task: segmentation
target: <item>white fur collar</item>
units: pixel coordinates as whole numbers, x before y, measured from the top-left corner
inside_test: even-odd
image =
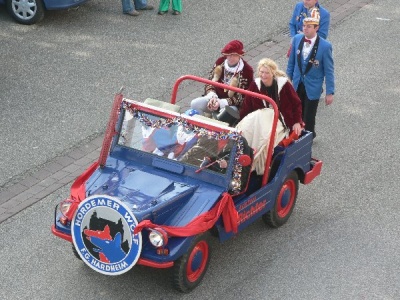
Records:
[[[278,92],[279,94],[285,84],[288,82],[288,78],[284,77],[276,77],[276,79],[278,86]],[[255,82],[259,90],[261,89],[261,79],[259,78],[255,78]]]
[[[240,59],[237,65],[233,67],[230,67],[227,60],[224,61],[224,66],[225,70],[229,72],[234,74],[239,72],[243,70],[244,64],[242,59]]]

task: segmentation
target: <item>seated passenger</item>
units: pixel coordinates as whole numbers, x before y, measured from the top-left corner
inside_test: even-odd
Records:
[[[234,163],[238,164],[233,168],[233,172],[237,174],[233,174],[233,181],[235,185],[238,184],[241,186],[232,186],[230,192],[236,195],[244,191],[247,186],[249,178],[251,167],[251,162],[253,158],[253,149],[249,146],[245,138],[240,138],[239,143],[242,150],[242,155],[247,155],[250,160],[247,165],[241,165],[237,162]],[[205,169],[211,170],[220,173],[225,174],[227,169],[234,142],[230,139],[216,156],[204,156],[200,164],[198,171]],[[197,161],[201,161],[198,158]],[[235,188],[233,193],[233,188]]]
[[[274,111],[268,107],[263,109],[258,109],[252,112],[245,117],[237,124],[236,128],[247,141],[251,148],[255,149],[255,153],[251,171],[256,170],[257,175],[263,175],[264,173],[267,154],[271,137],[274,115]],[[276,128],[275,137],[273,141],[273,149],[288,135],[288,131],[284,127],[281,121],[279,120]]]
[[[239,40],[233,40],[226,45],[221,51],[223,56],[217,59],[209,75],[209,79],[216,82],[222,83],[243,89],[247,89],[250,83],[253,79],[253,69],[247,62],[242,59],[242,55],[244,54],[243,45]],[[229,106],[235,110],[238,111],[243,101],[243,95],[241,94],[215,87],[211,85],[205,85],[205,92],[203,96],[192,100],[191,104],[191,108],[199,111],[202,115],[205,113],[209,115],[214,114],[216,119],[227,122],[227,120],[221,119],[225,106]]]
[[[198,138],[198,139],[195,145],[184,154],[180,159],[181,162],[187,163],[196,166],[200,166],[204,160],[205,157],[216,157],[218,153],[218,140],[213,138],[209,138],[206,136],[202,136]]]
[[[228,141],[222,149],[218,154],[217,156],[209,156],[205,157],[201,165],[200,164],[200,168],[206,168],[221,173],[225,173],[228,166],[228,162],[230,158],[230,154],[232,150],[233,141]]]
[[[280,119],[284,127],[287,127],[290,131],[294,131],[297,135],[301,135],[303,121],[302,120],[302,107],[301,102],[297,94],[284,71],[280,70],[277,65],[273,60],[264,57],[258,64],[258,77],[250,85],[248,90],[257,93],[269,96],[276,104],[281,115]],[[240,121],[247,115],[255,110],[269,107],[268,103],[263,100],[249,96],[246,96],[240,110]]]

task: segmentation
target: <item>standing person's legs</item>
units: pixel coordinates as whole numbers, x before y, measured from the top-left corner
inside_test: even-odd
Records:
[[[124,14],[131,12],[135,10],[135,7],[133,5],[131,0],[121,0],[122,4],[122,9]]]
[[[168,11],[170,3],[170,0],[160,0],[159,8],[158,11],[164,13]]]
[[[172,0],[172,8],[174,11],[178,11],[180,14],[182,11],[182,0]]]
[[[191,108],[196,110],[202,115],[205,113],[203,112],[210,113],[212,112],[209,109],[208,111],[207,105],[209,101],[209,97],[205,96],[203,96],[192,100],[191,103]]]
[[[306,123],[305,129],[310,131],[313,132],[313,136],[314,138],[316,137],[315,126],[315,121],[317,112],[317,108],[319,103],[319,99],[313,100],[306,99],[305,106],[304,119]]]
[[[315,128],[315,122],[319,100],[320,99],[312,100],[308,99],[306,92],[305,87],[303,83],[300,83],[297,90],[297,93],[302,103],[302,110],[303,120],[305,123],[305,129],[311,132],[313,132],[313,137],[315,138],[316,137]]]
[[[153,6],[152,5],[148,5],[147,0],[134,0],[134,4],[137,10],[152,10],[153,8]]]

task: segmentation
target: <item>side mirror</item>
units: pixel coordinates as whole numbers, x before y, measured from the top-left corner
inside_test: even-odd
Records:
[[[251,163],[251,159],[249,155],[248,155],[243,154],[239,156],[238,161],[241,166],[245,167],[250,165]]]

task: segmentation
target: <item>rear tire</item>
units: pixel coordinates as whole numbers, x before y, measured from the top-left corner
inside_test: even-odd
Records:
[[[208,241],[210,234],[207,232],[197,236],[192,242],[187,253],[186,253],[175,262],[173,270],[173,284],[176,289],[184,293],[187,293],[194,289],[202,280],[207,270],[209,264],[210,256],[210,249]]]
[[[22,24],[29,25],[36,23],[42,20],[44,16],[44,6],[42,0],[6,0],[7,9],[11,15],[17,22]]]
[[[298,177],[296,171],[292,171],[287,177],[284,181],[280,188],[278,195],[273,208],[262,216],[263,221],[269,226],[275,228],[279,227],[286,223],[292,213],[295,203],[297,199],[298,189],[299,184]]]

